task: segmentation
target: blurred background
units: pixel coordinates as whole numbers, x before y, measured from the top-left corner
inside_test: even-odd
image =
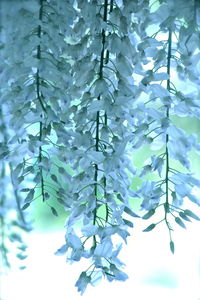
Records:
[[[19,269],[20,263],[12,252],[10,258],[12,268],[9,272],[1,274],[0,286],[1,296],[0,300],[25,300],[46,299],[50,300],[79,299],[100,299],[111,297],[118,300],[123,298],[130,299],[144,300],[148,299],[157,300],[175,300],[179,299],[184,300],[200,300],[200,250],[199,223],[194,222],[187,225],[187,231],[176,226],[173,236],[175,243],[175,255],[171,254],[168,243],[168,234],[167,229],[161,226],[153,231],[146,233],[141,231],[145,226],[144,221],[139,221],[135,222],[135,228],[128,239],[128,245],[125,245],[121,253],[120,257],[126,265],[124,271],[128,273],[129,279],[125,282],[114,282],[110,283],[104,280],[96,287],[89,286],[83,296],[79,295],[74,285],[79,275],[88,265],[88,261],[82,261],[71,265],[67,263],[65,256],[55,256],[54,252],[63,244],[65,231],[63,226],[58,226],[53,218],[42,215],[43,207],[41,210],[40,223],[35,222],[37,229],[24,238],[29,247],[27,251],[28,257],[23,263],[27,267],[23,270]]]

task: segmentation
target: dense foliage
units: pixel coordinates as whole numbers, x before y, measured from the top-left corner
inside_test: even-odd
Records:
[[[55,254],[65,254],[70,262],[86,258],[90,260],[89,268],[81,273],[76,283],[79,291],[83,293],[89,283],[95,285],[103,276],[110,280],[124,280],[128,277],[122,270],[123,264],[118,257],[122,245],[117,243],[117,234],[126,244],[129,234],[128,229],[133,227],[132,218],[142,217],[133,212],[132,204],[136,199],[140,199],[144,219],[149,219],[159,211],[163,211],[163,218],[156,223],[152,223],[143,231],[149,231],[164,222],[169,232],[171,252],[175,252],[172,231],[175,223],[185,228],[185,222],[199,218],[189,209],[181,209],[183,201],[189,200],[200,206],[200,201],[194,192],[194,188],[200,188],[200,181],[192,174],[189,156],[191,149],[199,152],[200,148],[195,134],[188,135],[176,125],[176,116],[200,120],[199,83],[200,7],[198,1],[170,0],[151,1],[147,0],[130,1],[126,0],[47,0],[19,1],[1,1],[1,14],[3,18],[1,29],[1,64],[0,155],[1,161],[0,190],[1,250],[5,265],[9,266],[8,255],[10,241],[15,241],[19,250],[18,257],[24,260],[26,247],[20,235],[20,230],[30,230],[31,226],[26,219],[26,213],[33,201],[42,201],[48,206],[54,215],[58,216],[56,208],[50,203],[58,201],[69,214],[66,223],[65,243]],[[147,144],[153,152],[141,170],[133,164],[134,154]],[[133,183],[138,177],[142,181],[139,188],[133,188]],[[185,89],[180,89],[181,82],[185,82]],[[188,84],[193,87],[187,92]],[[150,178],[149,173],[155,175]]]

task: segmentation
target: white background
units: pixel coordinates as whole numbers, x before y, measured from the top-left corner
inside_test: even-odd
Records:
[[[168,233],[164,225],[159,226],[151,232],[143,233],[142,230],[151,223],[148,221],[137,221],[135,228],[128,239],[128,245],[123,248],[120,258],[127,264],[124,271],[128,273],[129,279],[125,282],[114,282],[110,283],[104,280],[96,287],[89,286],[83,296],[79,295],[74,285],[81,271],[87,268],[89,262],[78,262],[70,265],[65,262],[65,256],[55,256],[54,253],[64,242],[64,232],[44,233],[31,233],[27,240],[29,247],[29,256],[26,260],[27,268],[22,271],[13,265],[13,271],[8,274],[1,277],[1,300],[61,300],[72,299],[95,300],[112,298],[117,300],[122,299],[149,300],[200,300],[200,223],[196,221],[192,223],[187,223],[187,231],[176,225],[173,237],[175,244],[175,253],[173,256],[169,249],[169,240]]]

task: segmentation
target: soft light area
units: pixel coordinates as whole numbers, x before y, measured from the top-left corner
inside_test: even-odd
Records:
[[[44,233],[31,233],[27,241],[29,245],[29,256],[26,262],[27,268],[24,270],[19,270],[14,264],[12,272],[1,277],[1,300],[54,300],[79,299],[96,300],[112,298],[118,300],[124,299],[147,300],[200,300],[200,227],[199,222],[187,223],[187,231],[176,226],[173,236],[175,243],[175,255],[170,254],[168,242],[168,233],[165,226],[159,226],[151,232],[143,233],[144,225],[149,225],[148,221],[142,221],[135,222],[135,228],[128,239],[128,245],[125,246],[121,254],[121,258],[126,264],[125,271],[129,274],[129,279],[125,282],[114,282],[110,283],[104,280],[96,287],[89,286],[83,296],[79,295],[74,285],[81,271],[87,268],[88,264],[87,261],[75,263],[72,265],[66,264],[64,256],[55,256],[54,253],[64,242],[64,232]]]

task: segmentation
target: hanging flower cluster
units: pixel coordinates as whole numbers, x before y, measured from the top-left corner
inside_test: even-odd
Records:
[[[156,223],[150,225],[143,231],[149,231],[162,222],[165,222],[169,231],[171,252],[174,252],[174,244],[171,233],[173,230],[172,222],[174,221],[182,227],[186,229],[185,221],[190,221],[190,218],[200,220],[191,210],[180,208],[185,197],[200,206],[200,201],[194,193],[194,187],[200,188],[200,181],[194,177],[191,171],[190,161],[188,156],[189,152],[193,149],[199,152],[200,148],[195,135],[187,136],[185,132],[177,126],[177,122],[174,116],[189,116],[199,119],[199,110],[200,106],[198,98],[198,85],[194,86],[193,92],[189,94],[179,90],[178,85],[181,85],[180,81],[183,80],[190,84],[196,84],[199,76],[198,68],[194,67],[199,63],[199,31],[196,18],[193,17],[197,15],[197,6],[184,6],[183,10],[177,11],[177,2],[170,1],[160,6],[155,12],[148,16],[157,27],[155,32],[151,37],[147,36],[139,46],[139,50],[144,46],[144,55],[146,59],[146,63],[151,65],[151,69],[147,70],[145,75],[141,82],[141,89],[148,95],[145,101],[141,100],[139,106],[140,113],[147,112],[146,117],[146,125],[149,126],[149,120],[151,125],[146,132],[144,129],[142,139],[148,139],[152,149],[157,149],[156,155],[152,155],[148,163],[144,167],[140,175],[143,176],[150,172],[157,173],[160,179],[154,181],[144,180],[139,192],[143,199],[141,206],[148,211],[142,218],[148,219],[155,214],[158,208],[163,207],[164,211],[163,218]],[[174,167],[175,161],[180,162],[180,168]],[[186,20],[183,19],[185,15],[192,16]],[[144,126],[144,118],[140,126]],[[174,75],[174,69],[178,71]],[[176,86],[172,83],[176,80]],[[181,6],[182,1],[179,1]]]
[[[139,217],[132,209],[131,202],[138,198],[141,202],[141,208],[147,211],[142,219],[149,219],[163,208],[163,219],[149,225],[144,231],[151,231],[161,222],[165,223],[169,231],[171,252],[175,252],[171,233],[173,221],[185,228],[185,221],[199,218],[190,210],[181,208],[185,197],[200,206],[200,200],[193,194],[194,187],[200,188],[200,181],[193,176],[188,155],[192,149],[199,151],[200,147],[194,134],[187,136],[183,130],[178,127],[177,117],[187,116],[200,120],[200,106],[198,98],[199,70],[199,4],[194,0],[191,6],[181,0],[171,1],[86,0],[76,1],[35,0],[30,2],[25,1],[15,2],[10,10],[5,3],[1,11],[5,16],[5,25],[2,31],[2,52],[4,59],[2,66],[2,93],[1,102],[2,128],[6,128],[1,136],[0,153],[2,162],[1,185],[5,186],[8,181],[5,165],[9,166],[12,185],[18,213],[25,225],[24,212],[34,200],[40,199],[49,206],[54,216],[58,215],[56,210],[49,201],[58,201],[69,214],[66,223],[65,244],[55,253],[59,255],[66,254],[68,262],[79,261],[82,257],[90,260],[89,267],[81,273],[76,285],[82,294],[89,283],[95,285],[103,276],[110,280],[124,280],[128,277],[122,270],[123,264],[118,257],[123,243],[130,234],[128,229],[134,227],[131,218]],[[133,165],[134,156],[144,145],[148,145],[153,154],[141,169]],[[5,194],[2,194],[0,217],[5,228],[5,212],[13,208],[7,207]],[[193,92],[188,93],[180,89],[181,81],[192,84]],[[138,190],[131,189],[132,184],[139,176],[143,182]],[[148,173],[153,173],[155,180],[149,179]],[[5,237],[0,248],[4,248]],[[176,167],[175,161],[179,162],[180,167]],[[25,194],[23,202],[19,199]],[[177,11],[177,4],[182,8]],[[3,230],[1,235],[6,236]]]

